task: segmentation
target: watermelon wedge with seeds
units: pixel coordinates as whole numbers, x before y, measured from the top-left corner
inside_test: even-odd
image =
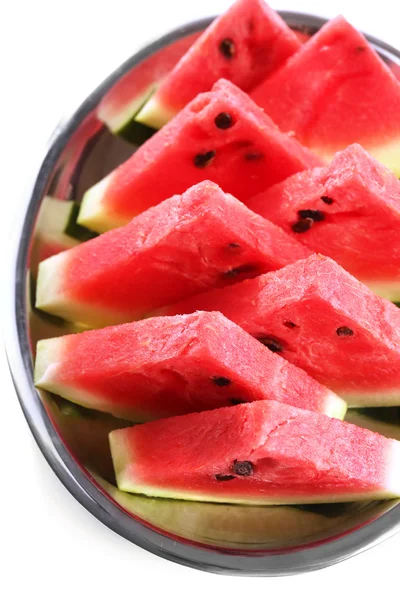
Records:
[[[328,161],[336,152],[355,142],[359,143],[378,160],[400,175],[400,83],[390,69],[380,58],[362,34],[352,27],[343,17],[339,16],[326,24],[278,71],[259,85],[251,94],[252,98],[267,112],[283,131],[291,131],[299,141]]]
[[[294,139],[282,133],[271,120],[245,93],[228,81],[220,80],[210,92],[199,95],[166,126],[145,143],[125,162],[85,193],[78,222],[92,230],[100,232],[124,225],[139,213],[175,194],[183,193],[187,188],[205,179],[210,179],[244,203],[257,193],[299,171],[321,165],[320,161]]]
[[[168,315],[190,313],[196,310],[214,310],[219,311],[287,360],[302,368],[312,376],[344,398],[350,406],[387,406],[400,404],[400,310],[392,303],[376,295],[331,259],[318,255],[313,255],[307,259],[299,261],[282,269],[224,289],[204,293],[165,309],[161,312]]]
[[[193,315],[156,318],[42,341],[38,344],[35,368],[35,386],[57,394],[75,403],[133,421],[146,421],[164,417],[268,398],[343,418],[347,407],[344,401],[300,370],[265,348],[239,327],[218,313],[199,313]]]
[[[249,91],[284,63],[287,59],[302,46],[297,36],[286,24],[281,17],[262,0],[236,0],[227,11],[213,22],[190,48],[164,80],[156,91],[145,104],[137,116],[135,120],[157,129],[165,124],[198,94],[210,90],[215,82],[222,78],[228,79],[245,91]]]
[[[175,196],[141,214],[124,227],[106,233],[73,249],[41,263],[39,270],[36,305],[41,309],[71,321],[83,322],[92,327],[115,324],[142,318],[161,306],[174,302],[211,288],[220,287],[279,268],[309,255],[310,251],[275,225],[255,214],[232,196],[226,194],[214,183],[205,181],[192,187],[181,196]]]
[[[339,502],[400,497],[400,443],[359,427],[309,411],[272,401],[263,401],[250,404],[182,416],[110,432],[110,444],[118,487],[124,491],[149,495],[190,500],[250,504],[283,504]]]
[[[248,204],[253,210],[283,228],[287,233],[313,250],[332,258],[377,293],[393,301],[400,301],[400,182],[396,176],[372,157],[357,143],[336,154],[328,168],[318,168],[296,174],[254,197]]]

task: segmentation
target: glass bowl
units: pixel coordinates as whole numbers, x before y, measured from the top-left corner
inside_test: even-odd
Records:
[[[53,470],[77,500],[108,527],[143,548],[170,560],[204,570],[257,575],[275,575],[292,574],[322,568],[354,555],[389,537],[400,528],[400,507],[396,501],[291,507],[272,507],[229,505],[157,499],[123,493],[116,490],[107,438],[108,432],[124,424],[114,417],[78,407],[50,394],[38,393],[32,381],[32,364],[36,340],[71,332],[71,326],[32,309],[33,284],[43,241],[43,231],[37,231],[37,216],[45,195],[49,194],[64,199],[73,198],[79,201],[84,191],[132,153],[132,145],[110,134],[96,117],[96,109],[103,96],[125,75],[143,65],[151,56],[153,64],[161,50],[178,39],[202,30],[211,22],[210,18],[182,26],[145,47],[109,76],[82,104],[69,120],[62,123],[55,131],[29,194],[16,231],[11,278],[8,289],[10,301],[6,335],[7,355],[21,406],[37,443]],[[290,26],[304,34],[313,34],[326,21],[317,17],[291,12],[281,12]],[[390,67],[400,70],[400,53],[379,40],[369,37],[370,41]]]

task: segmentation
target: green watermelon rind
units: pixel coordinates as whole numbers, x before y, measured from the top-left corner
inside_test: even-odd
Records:
[[[366,407],[380,407],[400,406],[400,389],[391,389],[389,390],[380,390],[374,391],[370,390],[364,391],[359,390],[352,392],[341,390],[336,392],[348,403],[349,408]]]
[[[352,409],[347,412],[345,420],[348,422],[363,428],[380,434],[391,439],[400,440],[400,425],[389,423],[367,415],[360,412],[356,409]]]
[[[135,481],[130,468],[134,459],[132,449],[127,450],[123,438],[120,434],[122,430],[117,430],[109,434],[109,440],[118,489],[125,492],[140,494],[152,497],[159,497],[193,501],[212,502],[234,504],[265,505],[275,505],[318,504],[342,502],[350,502],[391,499],[400,497],[399,473],[400,469],[400,445],[397,441],[393,440],[391,456],[388,457],[388,466],[386,477],[385,489],[377,491],[320,495],[293,495],[270,498],[266,497],[246,497],[203,494],[185,489],[169,488],[161,488]]]
[[[143,519],[152,525],[170,533],[194,541],[224,548],[240,548],[265,549],[266,544],[278,544],[286,546],[297,545],[300,537],[303,543],[319,539],[321,535],[331,535],[332,527],[348,527],[348,513],[343,506],[340,511],[331,516],[332,505],[318,506],[318,512],[311,507],[283,506],[270,508],[258,506],[226,505],[211,503],[200,503],[147,497],[142,495],[134,495],[121,491],[93,472],[93,477],[115,502],[130,514]]]

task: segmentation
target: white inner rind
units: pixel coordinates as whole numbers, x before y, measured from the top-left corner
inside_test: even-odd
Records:
[[[392,492],[393,497],[400,497],[400,442],[392,439],[387,459],[388,469],[386,478],[385,482],[385,486],[387,490]]]
[[[111,214],[107,212],[102,201],[105,194],[113,173],[111,173],[92,187],[87,190],[83,198],[77,220],[78,224],[82,225],[98,233],[100,233],[126,225],[131,219],[122,217],[115,214]]]
[[[340,397],[332,392],[329,392],[326,398],[323,413],[330,417],[339,419],[343,420],[346,414],[347,410],[347,403]]]
[[[135,117],[135,120],[143,124],[151,127],[155,129],[160,129],[172,119],[176,114],[174,110],[169,110],[158,101],[156,92],[145,104]]]
[[[119,489],[126,492],[143,494],[147,496],[180,499],[185,500],[237,504],[266,505],[279,505],[312,504],[362,501],[391,499],[400,497],[400,491],[398,482],[396,487],[391,479],[388,478],[388,490],[373,490],[366,492],[335,494],[331,495],[327,492],[325,495],[299,494],[294,494],[271,497],[265,496],[247,496],[213,495],[209,493],[193,492],[186,490],[163,488],[134,482],[129,478],[125,472],[116,472],[117,483]]]
[[[47,312],[47,308],[51,309],[53,303],[57,301],[61,295],[59,289],[63,278],[64,268],[66,261],[66,254],[62,252],[45,260],[39,264],[36,295],[36,307]]]
[[[68,235],[64,231],[68,223],[74,204],[72,201],[68,201],[62,200],[48,196],[43,199],[41,206],[36,226],[36,234],[44,241],[57,243],[60,247],[69,248],[78,244],[80,241]]]
[[[134,117],[155,89],[154,83],[152,83],[138,96],[133,99],[123,107],[117,110],[109,106],[100,106],[97,115],[100,120],[107,125],[110,130],[114,133],[117,133],[123,129]]]

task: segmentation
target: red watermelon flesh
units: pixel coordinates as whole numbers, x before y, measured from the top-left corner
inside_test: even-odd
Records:
[[[262,110],[253,103],[245,93],[228,81],[220,80],[211,91],[198,96],[166,126],[145,143],[124,163],[85,193],[78,221],[96,231],[102,231],[126,224],[136,215],[176,193],[181,193],[191,186],[207,178],[213,181],[245,203],[254,195],[296,172],[320,165],[320,161],[294,139],[282,133]]]
[[[37,294],[37,307],[73,322],[83,322],[92,327],[121,323],[140,318],[157,308],[211,288],[220,287],[279,268],[309,255],[310,251],[275,225],[255,214],[232,196],[226,194],[214,183],[205,181],[192,187],[181,196],[175,196],[141,214],[124,227],[108,232],[40,264]]]
[[[258,504],[284,504],[334,502],[400,497],[400,443],[362,428],[306,410],[271,401],[262,401],[250,404],[165,419],[152,423],[117,430],[110,433],[110,444],[118,486],[121,490],[149,495],[203,501]]]
[[[400,182],[394,174],[374,159],[357,143],[337,153],[329,167],[299,173],[257,195],[249,204],[252,209],[282,227],[289,234],[316,252],[329,256],[379,294],[393,300],[400,300]]]
[[[160,80],[171,70],[199,36],[202,32],[195,32],[162,48],[133,68],[116,83],[103,97],[97,109],[97,117],[108,126],[113,133],[118,133],[130,122],[143,105]]]
[[[165,315],[189,313],[195,310],[217,310],[292,363],[302,368],[313,377],[343,397],[350,406],[398,405],[400,400],[400,311],[394,304],[377,296],[333,261],[320,255],[314,255],[307,259],[299,261],[282,269],[224,289],[202,294],[177,304],[164,310]]]
[[[246,92],[253,88],[285,62],[287,58],[301,47],[299,40],[279,15],[262,0],[237,0],[228,10],[211,24],[180,60],[137,116],[138,121],[155,128],[160,128],[198,94],[210,90],[215,82],[222,78],[228,79]]]
[[[278,71],[258,86],[251,94],[252,98],[270,115],[282,130],[293,132],[298,140],[318,154],[327,159],[332,157],[335,152],[355,142],[359,143],[379,160],[400,175],[400,84],[389,68],[379,57],[361,33],[357,31],[342,17],[338,17],[325,25]]]
[[[300,370],[264,347],[239,327],[218,313],[199,313],[190,316],[162,317],[41,341],[38,345],[35,369],[35,384],[39,387],[62,396],[73,402],[135,421],[142,421],[268,398],[292,404],[343,418],[347,406],[341,399]]]

